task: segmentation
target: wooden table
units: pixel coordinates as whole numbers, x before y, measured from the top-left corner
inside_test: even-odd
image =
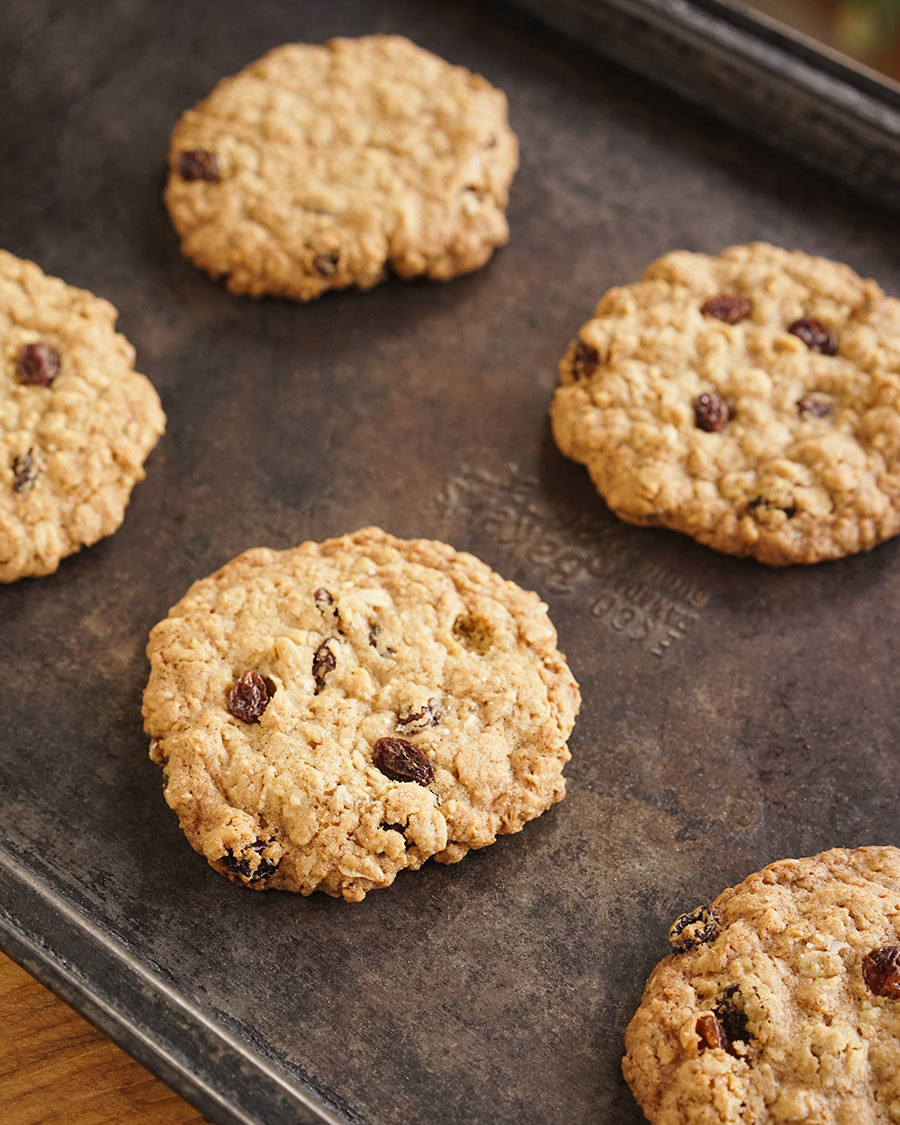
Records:
[[[0,1119],[4,1125],[152,1125],[205,1125],[203,1116],[4,955],[0,954]]]

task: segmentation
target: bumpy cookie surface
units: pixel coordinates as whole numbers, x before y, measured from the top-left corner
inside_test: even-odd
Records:
[[[629,522],[675,528],[722,552],[753,556],[768,564],[810,563],[867,549],[900,531],[900,303],[841,264],[760,243],[730,248],[717,257],[685,252],[670,253],[648,267],[642,282],[608,291],[564,358],[550,415],[560,451],[587,466],[597,488],[612,510]]]
[[[165,794],[191,844],[221,873],[258,889],[283,888],[308,894],[318,888],[356,902],[370,889],[389,885],[402,868],[419,868],[430,856],[448,864],[522,826],[565,796],[562,769],[569,756],[566,744],[581,696],[556,642],[555,631],[539,598],[504,580],[475,558],[436,541],[398,539],[370,527],[344,537],[285,550],[251,549],[193,587],[149,636],[151,672],[144,699],[145,729],[152,739],[151,756],[165,771]]]
[[[810,858],[776,862],[719,895],[713,903],[677,920],[669,933],[673,950],[651,974],[641,1005],[627,1031],[623,1072],[652,1125],[883,1125],[900,1122],[900,849],[870,846],[854,850],[835,849]]]
[[[134,370],[134,349],[114,328],[117,312],[109,302],[44,274],[38,266],[0,250],[0,583],[54,572],[62,559],[120,527],[133,485],[144,477],[143,462],[163,431],[165,420],[157,394],[148,380]]]
[[[518,158],[517,140],[508,125],[506,96],[480,77],[440,59],[402,37],[377,35],[355,39],[335,39],[324,45],[283,45],[216,86],[210,96],[183,115],[172,134],[166,202],[186,256],[215,277],[225,276],[232,292],[310,300],[329,288],[372,288],[390,269],[405,278],[421,275],[444,280],[480,267],[508,237],[505,209]]]

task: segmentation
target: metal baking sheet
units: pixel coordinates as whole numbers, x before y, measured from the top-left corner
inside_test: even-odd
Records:
[[[693,102],[730,125],[751,134],[900,211],[900,84],[776,21],[762,16],[745,0],[518,0],[518,5],[543,22],[560,29],[603,56],[622,63]]]
[[[900,293],[897,216],[500,5],[357,0],[239,4],[6,0],[0,18],[6,61],[0,83],[0,245],[112,300],[169,414],[169,426],[118,534],[63,564],[57,575],[0,589],[0,945],[219,1122],[545,1122],[635,1125],[641,1118],[619,1074],[622,1035],[673,916],[769,861],[838,845],[896,842],[899,724],[891,690],[898,659],[900,543],[820,568],[777,571],[719,556],[676,534],[626,527],[607,512],[582,470],[555,452],[546,418],[558,357],[605,287],[636,278],[646,263],[674,246],[711,251],[756,237],[836,257]],[[163,800],[139,719],[146,633],[191,582],[251,545],[287,546],[374,522],[398,534],[445,538],[545,596],[586,700],[571,743],[568,799],[522,831],[450,868],[430,864],[356,906],[320,897],[244,893],[218,877],[189,849]],[[523,152],[510,207],[512,242],[482,271],[447,285],[392,281],[367,294],[335,294],[307,306],[234,298],[183,260],[159,198],[171,124],[218,79],[280,42],[374,31],[399,31],[504,87]]]

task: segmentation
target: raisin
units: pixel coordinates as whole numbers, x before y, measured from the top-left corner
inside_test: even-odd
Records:
[[[442,714],[438,701],[435,699],[431,699],[415,712],[408,710],[398,713],[398,726],[409,727],[420,730],[437,725],[441,718]]]
[[[369,645],[376,649],[379,655],[383,655],[394,656],[396,653],[396,649],[390,646],[385,646],[384,651],[379,650],[378,646],[378,642],[381,632],[381,627],[377,623],[370,626],[368,641]]]
[[[717,432],[723,429],[731,417],[729,407],[723,398],[715,392],[701,393],[694,399],[693,404],[696,426],[707,432]]]
[[[258,723],[276,689],[274,683],[269,677],[265,677],[256,672],[251,671],[242,674],[227,693],[227,706],[230,714],[247,724]]]
[[[329,606],[333,605],[333,597],[326,588],[317,588],[313,595],[316,606],[321,610]]]
[[[46,343],[38,342],[23,345],[18,352],[17,361],[17,371],[21,384],[49,387],[57,376],[60,365],[60,356],[56,349]]]
[[[338,266],[340,254],[338,250],[332,250],[327,252],[316,255],[313,261],[313,266],[319,274],[325,277],[329,277],[336,273]]]
[[[701,307],[700,311],[703,316],[717,319],[730,325],[734,325],[746,319],[750,316],[752,309],[751,301],[745,296],[737,294],[720,294],[706,301]]]
[[[178,159],[178,171],[182,179],[189,181],[203,180],[209,182],[216,182],[220,180],[220,172],[218,159],[215,153],[204,150],[198,149],[196,150],[185,150],[180,153]]]
[[[747,1029],[748,1018],[739,1005],[739,990],[737,985],[730,985],[724,989],[722,994],[714,1008],[715,1016],[723,1028],[727,1037],[729,1045],[727,1048],[732,1054],[736,1053],[731,1048],[735,1042],[747,1043],[751,1037]]]
[[[767,514],[773,511],[781,510],[788,519],[793,518],[797,512],[797,507],[793,505],[782,506],[765,499],[760,496],[758,496],[748,503],[746,510],[748,514],[752,514],[758,518],[757,513],[761,508],[763,514]],[[760,522],[767,522],[763,520]]]
[[[806,317],[796,320],[788,326],[787,331],[796,336],[811,350],[824,355],[833,356],[837,351],[837,338],[831,329],[822,322],[814,318]]]
[[[427,787],[434,779],[434,767],[424,753],[407,740],[399,738],[381,738],[376,741],[373,750],[373,762],[380,771],[393,780],[404,782],[414,782]]]
[[[329,640],[324,640],[313,655],[312,670],[316,685],[314,694],[318,695],[325,686],[325,676],[336,667],[336,659],[329,647]]]
[[[259,881],[272,875],[278,867],[280,860],[271,860],[261,854],[264,849],[270,846],[270,842],[258,841],[246,848],[237,856],[230,847],[220,861],[225,867],[237,875],[246,882],[251,883]],[[252,861],[255,857],[258,861],[256,867],[252,866]]]
[[[34,483],[38,474],[33,462],[32,451],[30,448],[24,455],[14,457],[12,464],[13,478],[13,490],[17,493],[22,492]]]
[[[723,1027],[715,1015],[707,1014],[699,1017],[696,1026],[696,1032],[700,1039],[699,1049],[701,1053],[707,1049],[728,1049],[730,1045]]]
[[[673,951],[677,953],[683,953],[697,946],[710,942],[717,936],[719,929],[719,918],[711,906],[701,906],[691,912],[683,914],[677,918],[670,928],[668,938]]]
[[[900,1000],[900,946],[887,946],[872,951],[865,956],[862,963],[862,970],[865,983],[874,995],[892,999]]]
[[[385,831],[393,831],[400,832],[401,834],[405,832],[405,826],[398,823],[393,823],[381,822],[379,825],[379,829]]]
[[[832,413],[832,407],[828,402],[807,396],[803,396],[796,403],[798,413],[816,418],[824,418]]]
[[[578,339],[574,347],[571,358],[572,371],[577,379],[589,377],[595,372],[600,363],[600,356],[597,348]]]
[[[700,1016],[697,1021],[696,1031],[700,1039],[700,1050],[721,1048],[735,1057],[739,1057],[734,1048],[735,1042],[747,1043],[751,1037],[747,1029],[747,1016],[740,1008],[735,998],[738,996],[738,985],[730,985],[724,989],[713,1009],[713,1013]]]

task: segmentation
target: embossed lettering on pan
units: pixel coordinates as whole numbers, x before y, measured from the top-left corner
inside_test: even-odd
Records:
[[[456,474],[447,481],[430,506],[436,518],[446,521],[449,529],[458,520],[475,520],[511,558],[535,566],[538,583],[551,594],[585,597],[590,617],[617,635],[641,644],[648,653],[659,659],[688,631],[710,599],[708,593],[658,562],[640,557],[628,528],[616,521],[593,515],[566,500],[542,498],[540,481],[520,474],[515,465],[509,465],[500,473],[480,467]],[[599,578],[602,592],[593,594]]]

